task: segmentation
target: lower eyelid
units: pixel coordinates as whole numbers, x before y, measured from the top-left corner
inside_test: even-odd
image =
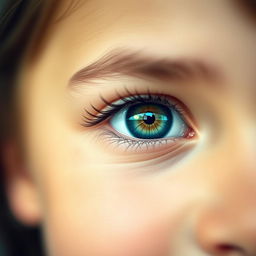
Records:
[[[128,168],[127,171],[132,172],[141,171],[145,171],[149,172],[161,169],[170,168],[171,165],[180,161],[183,160],[186,155],[190,153],[197,143],[196,139],[189,140],[182,138],[174,141],[170,141],[165,145],[159,146],[157,150],[153,147],[143,150],[129,148],[125,145],[117,145],[115,141],[111,142],[111,138],[108,136],[117,136],[111,132],[112,131],[99,129],[94,133],[93,137],[97,139],[96,141],[96,145],[99,149],[100,154],[103,154],[99,160],[104,162],[104,164],[122,164],[121,168],[123,169]]]
[[[189,144],[191,138],[182,138],[184,137],[176,138],[166,138],[150,140],[145,140],[129,138],[117,133],[117,132],[109,126],[108,127],[100,128],[101,130],[97,136],[99,141],[103,142],[106,146],[110,147],[116,153],[124,153],[124,152],[132,154],[153,153],[162,153],[162,154],[166,151],[170,152],[171,151],[175,151],[179,148],[185,144]]]

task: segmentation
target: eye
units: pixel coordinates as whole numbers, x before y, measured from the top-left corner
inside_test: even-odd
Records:
[[[151,93],[145,94],[132,94],[127,91],[130,95],[125,97],[117,93],[119,100],[114,102],[110,102],[101,96],[100,98],[106,107],[99,109],[91,105],[93,113],[85,109],[86,114],[82,125],[85,127],[94,127],[100,132],[100,136],[106,144],[115,145],[126,151],[144,152],[156,152],[167,147],[170,151],[174,152],[191,138],[196,138],[196,134],[191,125],[192,118],[190,112],[186,106],[176,98],[169,96],[160,94],[152,95]]]
[[[126,136],[131,138],[142,139],[151,139],[172,138],[185,137],[189,130],[189,127],[183,119],[182,115],[176,110],[174,106],[168,106],[158,103],[154,103],[147,102],[143,103],[139,103],[129,106],[125,107],[115,114],[110,120],[110,125],[119,133]]]

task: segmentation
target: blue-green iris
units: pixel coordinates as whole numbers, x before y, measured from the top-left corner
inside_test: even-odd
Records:
[[[155,104],[139,103],[128,108],[126,115],[125,122],[126,120],[126,125],[129,131],[134,137],[144,139],[153,139],[162,138],[166,136],[170,130],[172,126],[173,120],[173,116],[171,110],[167,107],[163,105],[159,104]]]

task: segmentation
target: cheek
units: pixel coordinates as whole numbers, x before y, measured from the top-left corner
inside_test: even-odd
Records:
[[[139,256],[160,255],[168,251],[168,243],[170,238],[169,227],[176,231],[175,223],[177,216],[170,217],[170,219],[166,219],[163,212],[164,206],[157,201],[156,195],[152,195],[152,190],[144,185],[129,181],[123,182],[116,180],[112,180],[100,177],[94,178],[88,173],[97,171],[97,169],[87,170],[85,175],[73,175],[62,180],[62,184],[55,188],[51,194],[48,189],[47,207],[45,214],[45,232],[49,247],[49,252],[54,252],[53,255],[107,255],[115,256],[122,255],[137,255]]]
[[[131,256],[153,256],[166,255],[170,248],[170,241],[175,242],[175,236],[179,228],[179,222],[182,218],[185,202],[176,198],[177,189],[174,184],[157,182],[152,178],[147,178],[141,175],[125,175],[126,170],[113,165],[102,164],[91,155],[92,150],[97,156],[97,150],[90,142],[82,144],[81,137],[67,141],[68,135],[62,139],[62,148],[53,143],[51,149],[52,153],[47,152],[44,159],[51,157],[51,161],[47,161],[40,171],[41,191],[44,204],[44,232],[49,255],[84,255],[97,256],[101,255],[110,256]],[[171,184],[176,192],[171,197],[170,188]],[[169,189],[162,189],[164,184]]]
[[[159,215],[152,216],[155,211],[149,205],[140,206],[131,198],[132,202],[128,202],[126,197],[119,193],[119,199],[112,195],[95,195],[101,192],[84,191],[91,194],[92,199],[85,199],[82,201],[76,198],[71,198],[65,202],[69,207],[56,207],[52,208],[46,224],[46,238],[47,238],[50,252],[54,252],[53,255],[106,255],[112,256],[125,255],[136,255],[140,256],[145,255],[158,255],[168,251],[166,247],[168,241],[164,224]]]

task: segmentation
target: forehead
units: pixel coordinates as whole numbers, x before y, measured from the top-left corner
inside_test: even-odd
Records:
[[[255,24],[241,7],[242,2],[233,0],[195,0],[191,1],[185,0],[81,0],[68,0],[61,3],[60,7],[55,16],[55,20],[52,24],[44,54],[40,62],[47,69],[59,71],[64,81],[68,81],[72,75],[82,68],[92,63],[113,49],[118,48],[128,49],[133,51],[144,50],[154,56],[176,58],[197,58],[206,59],[220,66],[226,73],[231,72],[235,75],[233,79],[237,81],[246,77],[250,77],[256,63],[256,28]],[[240,70],[244,70],[243,75]]]
[[[212,47],[216,49],[220,45],[229,47],[233,45],[235,48],[237,43],[250,43],[255,36],[255,24],[250,20],[248,15],[241,9],[240,1],[234,0],[195,0],[191,1],[185,0],[114,0],[67,0],[61,4],[60,9],[56,16],[53,26],[53,30],[52,37],[57,39],[59,46],[68,47],[71,52],[81,49],[99,46],[98,51],[103,44],[106,48],[110,48],[115,45],[122,46],[133,47],[142,48],[149,47],[154,48],[154,53],[168,55],[170,52],[180,54],[180,49],[185,47],[197,51],[199,47],[202,52],[205,48],[201,45],[207,45],[207,55]],[[236,36],[239,32],[239,38]]]
[[[183,20],[192,19],[201,20],[207,18],[210,20],[214,17],[216,22],[225,16],[229,21],[232,15],[234,19],[234,10],[241,15],[249,17],[248,8],[252,11],[255,4],[253,4],[254,0],[218,0],[214,1],[208,0],[195,0],[191,1],[185,0],[141,0],[139,1],[131,0],[65,0],[58,3],[59,9],[56,16],[57,21],[64,20],[68,17],[76,18],[76,20],[88,20],[98,18],[99,21],[106,20],[114,23],[109,25],[113,25],[125,21],[125,22],[130,21],[130,25],[141,23],[145,25],[150,25],[153,23],[165,22],[169,23],[171,21],[174,23]]]

